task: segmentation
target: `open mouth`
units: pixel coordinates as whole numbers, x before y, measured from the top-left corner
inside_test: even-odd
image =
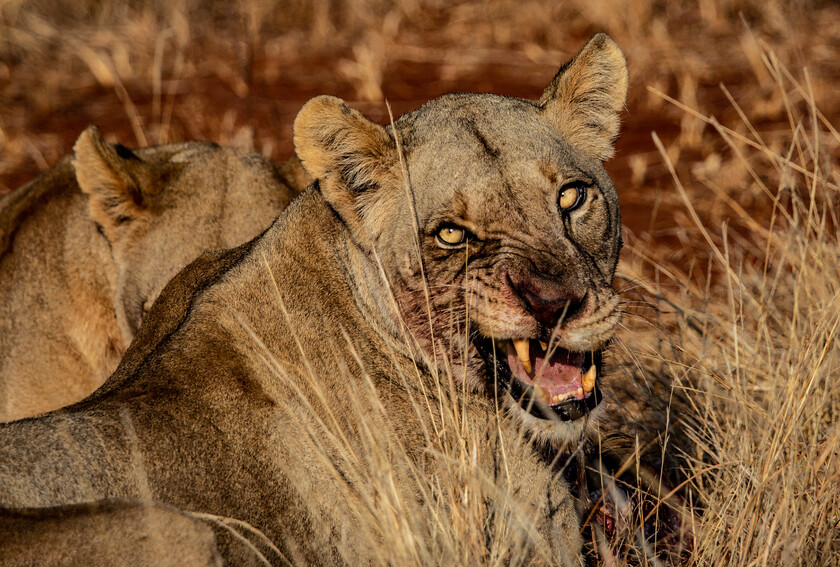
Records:
[[[490,376],[495,375],[500,384],[504,386],[523,409],[538,418],[571,421],[579,419],[596,407],[603,397],[597,385],[601,364],[601,351],[591,352],[577,352],[569,351],[536,339],[492,339],[476,336],[473,342],[485,362]]]

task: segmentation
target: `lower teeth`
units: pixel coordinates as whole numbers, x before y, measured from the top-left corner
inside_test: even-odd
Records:
[[[568,393],[562,394],[558,394],[551,397],[551,400],[549,405],[553,406],[558,404],[569,399],[580,399],[584,397],[584,392],[583,388],[578,387],[576,391]]]
[[[567,396],[563,395],[556,395],[551,398],[551,404],[549,405],[556,405],[561,402],[565,400]]]

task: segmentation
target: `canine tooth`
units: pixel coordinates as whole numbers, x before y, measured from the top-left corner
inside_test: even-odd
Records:
[[[526,371],[526,372],[530,373],[532,370],[530,359],[529,340],[525,339],[516,339],[512,340],[514,347],[517,353],[518,357]]]
[[[542,347],[543,351],[547,351],[548,349],[548,345],[547,343],[543,341],[539,341],[540,346]]]
[[[581,382],[583,390],[588,393],[594,389],[596,380],[596,375],[597,371],[595,365],[593,364],[582,377]]]

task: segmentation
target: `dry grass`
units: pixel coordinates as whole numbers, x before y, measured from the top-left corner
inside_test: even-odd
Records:
[[[840,384],[840,223],[837,67],[840,10],[830,3],[705,0],[679,7],[654,1],[482,2],[397,1],[291,2],[139,2],[126,6],[105,0],[73,3],[0,0],[0,191],[55,163],[90,120],[132,145],[199,137],[251,147],[275,158],[290,155],[290,121],[303,99],[322,92],[338,93],[384,121],[384,96],[402,111],[446,90],[486,90],[535,97],[558,65],[593,31],[608,31],[626,51],[633,79],[627,131],[611,166],[630,227],[619,279],[628,313],[610,359],[612,408],[586,461],[588,484],[580,497],[586,506],[596,505],[585,530],[592,564],[840,565]],[[360,479],[348,500],[370,535],[371,552],[381,564],[520,564],[537,545],[528,517],[498,482],[483,477],[473,463],[482,446],[461,422],[457,396],[441,406],[439,430],[427,432],[435,466],[425,469],[390,439],[384,412],[358,434],[368,447],[394,447],[393,453],[349,451],[330,424],[312,422],[325,440],[312,448]],[[484,521],[489,501],[500,502],[507,515],[489,535]],[[396,476],[407,480],[411,495],[393,489]],[[605,510],[615,531],[603,529]],[[440,392],[451,391],[444,376]]]
[[[381,99],[386,96],[398,114],[449,90],[490,91],[534,98],[556,70],[594,31],[606,31],[623,47],[629,59],[632,83],[627,135],[638,130],[641,136],[626,136],[610,168],[628,185],[648,192],[667,176],[646,133],[655,125],[662,133],[671,156],[682,155],[685,166],[700,163],[716,151],[700,121],[677,110],[646,90],[649,86],[689,104],[697,103],[716,110],[728,107],[717,83],[725,81],[738,101],[764,123],[785,119],[779,98],[767,96],[775,87],[749,34],[756,34],[793,68],[810,67],[816,101],[829,116],[840,111],[832,86],[840,77],[835,61],[840,27],[840,8],[829,3],[740,0],[703,0],[682,6],[650,0],[545,2],[537,0],[498,0],[493,2],[422,0],[376,1],[351,0],[198,2],[181,0],[122,3],[94,0],[69,3],[52,0],[0,0],[0,192],[18,186],[68,152],[82,128],[97,122],[106,134],[128,145],[201,138],[247,146],[280,160],[291,155],[291,121],[305,99],[326,92],[344,97],[383,122],[388,120]]]
[[[630,309],[641,316],[629,319],[616,356],[633,383],[619,386],[620,398],[629,408],[614,420],[636,419],[642,437],[656,437],[658,449],[682,465],[682,498],[696,508],[696,548],[691,562],[703,565],[840,565],[840,499],[835,488],[840,480],[840,386],[836,380],[840,365],[840,224],[840,186],[836,159],[829,154],[840,141],[837,131],[815,106],[807,78],[800,84],[770,51],[760,52],[785,107],[792,129],[777,133],[785,145],[773,148],[751,125],[748,111],[742,117],[750,134],[742,136],[729,127],[690,110],[684,111],[714,125],[729,154],[712,172],[696,171],[690,182],[677,176],[666,149],[654,134],[663,161],[674,175],[675,187],[693,221],[692,243],[707,250],[708,265],[694,265],[695,274],[658,260],[654,250],[633,241],[620,270],[635,286],[626,296]],[[690,197],[704,193],[730,206],[742,229],[735,230],[726,223],[710,227],[697,213],[707,205]],[[768,204],[756,215],[738,205],[739,190],[759,192]],[[656,418],[646,414],[653,407]]]
[[[416,419],[424,441],[420,446],[404,447],[391,421],[386,403],[371,381],[348,388],[343,394],[349,406],[366,418],[351,426],[332,418],[328,406],[301,393],[295,413],[309,442],[308,451],[314,457],[305,464],[289,463],[285,466],[296,490],[303,494],[330,495],[332,511],[340,509],[346,518],[353,518],[351,535],[320,543],[334,546],[347,564],[400,565],[532,565],[534,554],[548,554],[548,545],[536,531],[536,518],[499,476],[492,476],[485,463],[495,457],[490,452],[500,444],[500,430],[511,428],[500,415],[498,429],[480,429],[463,418],[467,406],[482,402],[466,400],[449,374],[436,375],[433,391],[417,392],[415,374],[392,377],[407,384],[406,391],[413,394]],[[329,480],[312,487],[308,468],[314,462],[328,472]],[[506,454],[528,450],[526,439],[507,439]],[[295,387],[278,366],[277,381]],[[322,385],[321,377],[309,376],[316,390]],[[313,513],[316,519],[321,511],[313,498]]]

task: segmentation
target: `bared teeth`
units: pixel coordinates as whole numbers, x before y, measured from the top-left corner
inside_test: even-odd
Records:
[[[567,394],[557,394],[553,396],[552,395],[550,405],[556,405],[561,402],[568,398],[570,396]]]
[[[581,378],[582,389],[587,393],[592,392],[595,386],[596,379],[596,375],[597,371],[594,363]]]
[[[530,358],[530,341],[527,339],[513,339],[512,342],[517,353],[519,359],[526,371],[526,372],[531,373],[532,369]]]
[[[548,345],[547,343],[543,341],[539,341],[540,346],[542,347],[543,351],[547,351],[548,349]]]

